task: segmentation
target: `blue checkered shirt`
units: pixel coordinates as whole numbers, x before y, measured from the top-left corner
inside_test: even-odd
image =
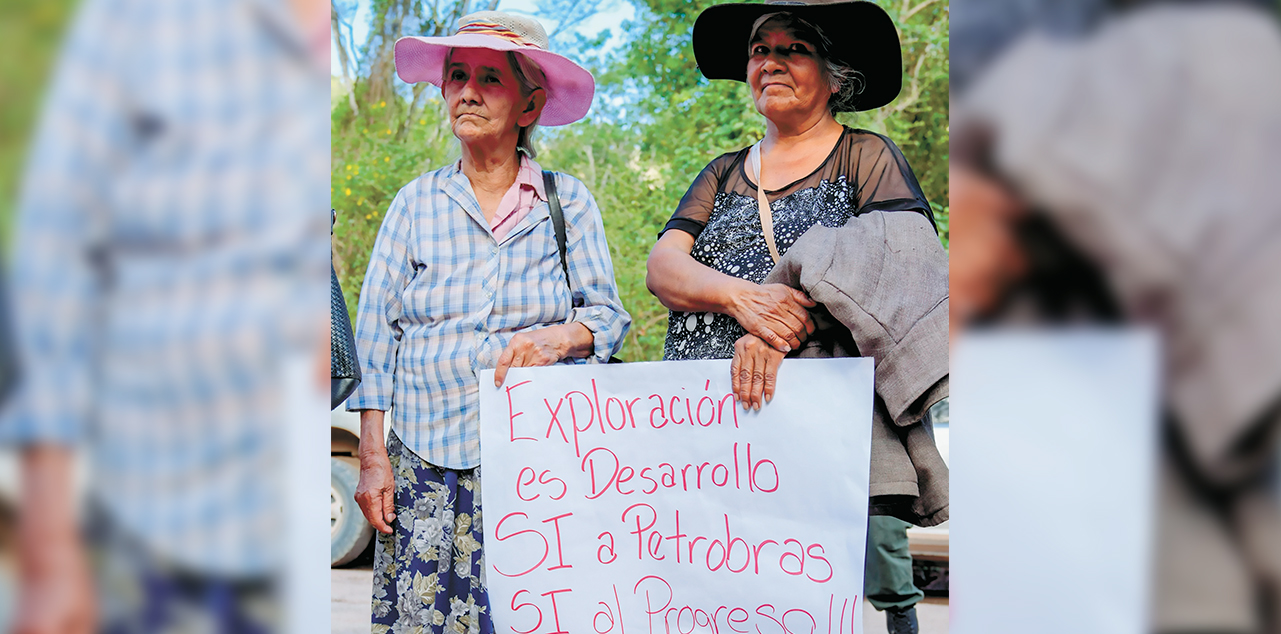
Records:
[[[283,0],[87,0],[72,27],[35,136],[18,211],[12,281],[23,381],[0,425],[0,439],[14,445],[57,444],[87,449],[90,492],[111,522],[154,555],[190,571],[220,575],[259,575],[278,569],[283,548],[281,465],[285,359],[312,352],[327,310],[328,218],[328,81]]]
[[[603,362],[620,349],[631,322],[619,299],[600,213],[587,187],[571,176],[556,174],[556,183],[566,223],[568,267],[574,295],[583,300],[576,309],[564,275],[547,203],[539,201],[500,243],[495,241],[465,174],[455,164],[418,177],[396,195],[379,231],[360,295],[355,333],[364,380],[348,402],[348,410],[391,410],[391,427],[411,451],[431,464],[456,470],[476,467],[480,461],[478,371],[492,367],[516,333],[569,322],[583,323],[594,335],[592,362]]]

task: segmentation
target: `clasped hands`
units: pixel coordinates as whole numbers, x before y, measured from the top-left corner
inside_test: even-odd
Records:
[[[808,310],[817,304],[803,292],[782,284],[754,285],[737,294],[730,308],[730,313],[748,333],[737,341],[731,368],[732,390],[743,407],[759,409],[774,396],[778,369],[785,354],[798,347],[814,332],[815,324]],[[574,322],[520,333],[514,336],[499,358],[495,368],[495,386],[502,385],[510,368],[552,365],[569,356],[583,356],[590,352],[593,340],[591,331],[582,324]]]
[[[731,365],[731,379],[732,391],[744,409],[752,408],[759,410],[763,404],[771,400],[775,392],[778,369],[787,353],[797,348],[814,332],[815,324],[807,309],[817,305],[804,292],[781,284],[764,284],[739,294],[733,305],[731,314],[748,333],[736,341],[734,355]]]

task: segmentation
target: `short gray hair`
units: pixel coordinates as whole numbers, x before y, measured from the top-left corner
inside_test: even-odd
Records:
[[[543,88],[546,82],[546,75],[539,65],[528,56],[512,51],[507,51],[508,60],[518,84],[519,90],[522,97],[529,97],[535,90]],[[536,158],[537,152],[533,144],[533,137],[537,129],[537,119],[535,122],[522,128],[519,133],[517,144],[517,151],[524,153],[532,159]],[[442,84],[448,82],[448,70],[454,49],[450,49],[444,59],[444,68],[442,74]]]
[[[545,74],[539,65],[528,56],[509,50],[507,54],[515,76],[519,84],[522,97],[527,97],[532,94],[534,90],[542,88],[546,82]],[[537,129],[537,119],[531,124],[522,128],[519,134],[517,145],[518,152],[523,152],[532,159],[536,157],[537,151],[533,144],[533,136]]]
[[[866,88],[866,78],[861,72],[825,56],[823,62],[824,71],[829,81],[830,89],[832,93],[828,104],[830,112],[856,111],[859,98]]]

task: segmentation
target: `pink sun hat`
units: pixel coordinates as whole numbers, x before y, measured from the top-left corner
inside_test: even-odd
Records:
[[[538,124],[546,126],[566,125],[582,119],[589,111],[594,94],[595,82],[591,73],[567,58],[548,50],[548,37],[539,22],[531,18],[494,11],[481,11],[464,16],[454,35],[443,37],[402,37],[394,46],[395,65],[398,76],[407,83],[428,82],[438,87],[442,87],[444,59],[451,48],[483,48],[501,51],[512,51],[525,55],[541,68],[546,77],[547,100]]]

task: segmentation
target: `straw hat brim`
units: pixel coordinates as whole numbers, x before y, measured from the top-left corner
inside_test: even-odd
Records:
[[[402,37],[396,43],[394,49],[395,66],[399,77],[407,83],[427,82],[442,87],[443,64],[448,51],[455,48],[482,48],[503,51],[513,51],[527,56],[539,65],[546,76],[546,83],[543,87],[547,94],[547,99],[538,125],[551,126],[565,125],[582,119],[590,109],[595,87],[594,79],[590,72],[563,56],[534,46],[523,45],[486,34],[464,33],[445,37]]]
[[[831,57],[863,73],[868,85],[857,102],[857,110],[869,110],[888,104],[900,93],[902,82],[902,59],[897,31],[891,19],[882,8],[871,2],[857,1],[820,4],[753,4],[737,3],[714,5],[704,10],[696,20],[692,36],[694,53],[700,72],[709,79],[725,79],[745,82],[748,57],[747,45],[754,22],[766,13],[789,12],[820,28],[832,43]]]

